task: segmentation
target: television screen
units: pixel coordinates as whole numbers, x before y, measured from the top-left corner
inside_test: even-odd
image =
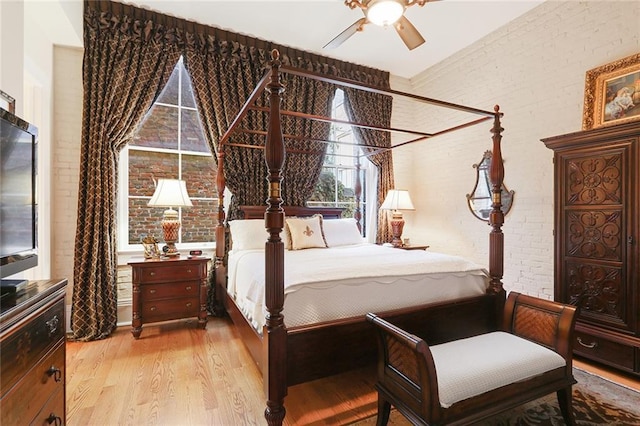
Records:
[[[5,111],[0,109],[0,229],[0,277],[6,277],[28,269],[37,265],[37,212],[35,184],[36,168],[36,137],[37,133],[34,127]]]

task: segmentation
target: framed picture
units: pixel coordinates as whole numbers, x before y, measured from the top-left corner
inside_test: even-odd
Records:
[[[0,107],[4,109],[13,114],[15,114],[15,99],[2,90],[0,90]]]
[[[586,76],[583,121],[583,130],[618,124],[633,121],[640,120],[640,53],[639,53],[587,71]]]

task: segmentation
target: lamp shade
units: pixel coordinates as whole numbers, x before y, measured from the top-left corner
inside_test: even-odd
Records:
[[[191,207],[192,203],[190,199],[186,188],[186,184],[184,180],[168,179],[159,179],[154,193],[151,199],[148,203],[149,206],[162,207]]]
[[[404,2],[400,0],[371,0],[367,7],[366,12],[367,19],[374,24],[381,26],[387,26],[393,24],[402,16],[405,8]]]
[[[415,210],[414,206],[411,200],[408,190],[398,189],[389,190],[385,199],[383,203],[380,208],[384,210]]]

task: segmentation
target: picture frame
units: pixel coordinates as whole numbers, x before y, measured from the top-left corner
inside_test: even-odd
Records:
[[[0,90],[0,107],[6,110],[12,114],[15,114],[15,99],[4,91]]]
[[[585,81],[585,90],[583,120],[582,130],[586,130],[635,121],[640,121],[640,53],[635,54],[587,71]]]

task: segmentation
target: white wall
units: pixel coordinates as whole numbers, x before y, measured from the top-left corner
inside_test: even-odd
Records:
[[[549,298],[553,298],[553,155],[539,139],[546,137],[581,130],[585,71],[640,51],[640,1],[612,1],[566,2],[548,1],[450,58],[425,71],[411,80],[414,90],[421,95],[490,110],[498,103],[504,113],[502,146],[505,163],[505,185],[516,192],[514,204],[503,228],[505,236],[505,285],[507,289]],[[489,227],[469,213],[465,195],[472,191],[475,180],[474,164],[480,161],[485,150],[491,149],[491,122],[394,151],[396,179],[400,184],[411,180],[411,194],[416,207],[404,232],[412,241],[431,245],[432,250],[461,254],[487,266]],[[426,112],[420,112],[409,119],[420,125],[442,127],[442,122]],[[406,124],[409,117],[394,115],[394,125]]]

